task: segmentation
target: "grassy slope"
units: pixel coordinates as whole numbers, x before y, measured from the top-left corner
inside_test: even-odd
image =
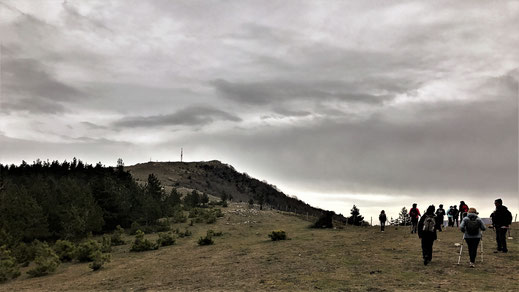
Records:
[[[476,269],[467,268],[468,255],[465,251],[461,266],[456,266],[458,249],[453,244],[460,241],[461,233],[453,229],[442,232],[434,246],[433,262],[425,268],[421,259],[420,241],[405,228],[387,228],[387,232],[381,234],[376,227],[349,227],[333,230],[316,230],[307,228],[310,223],[299,218],[272,211],[248,210],[244,204],[232,204],[216,224],[194,224],[192,237],[178,239],[176,245],[142,253],[128,253],[129,245],[117,247],[112,254],[112,262],[98,272],[92,272],[85,263],[63,264],[55,274],[39,278],[28,278],[24,275],[17,279],[0,286],[0,291],[43,290],[55,291],[72,290],[120,290],[129,291],[160,290],[199,291],[314,290],[349,291],[416,290],[462,290],[466,291],[491,290],[500,289],[514,291],[519,290],[519,234],[514,230],[514,240],[509,240],[510,254],[491,254],[495,244],[492,231],[486,231],[484,264],[479,257]],[[200,247],[195,242],[208,229],[225,232],[223,236],[215,238],[215,245]],[[269,241],[267,234],[273,229],[284,229],[292,240],[276,242]],[[183,229],[188,224],[175,224]],[[147,235],[154,239],[157,235]]]

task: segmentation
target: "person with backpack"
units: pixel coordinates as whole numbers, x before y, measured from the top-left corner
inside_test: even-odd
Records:
[[[460,201],[459,209],[460,217],[460,223],[467,214],[469,209],[469,208],[467,204],[463,201]]]
[[[410,210],[409,214],[411,218],[412,226],[411,234],[417,232],[417,226],[419,218],[421,215],[416,203],[415,203],[411,206],[413,206]]]
[[[454,207],[452,206],[450,206],[448,211],[447,213],[448,221],[448,225],[449,227],[453,227],[454,225],[453,215],[454,213]]]
[[[510,224],[512,223],[512,215],[510,211],[506,207],[502,205],[502,199],[496,199],[495,202],[496,209],[491,216],[493,228],[494,228],[496,233],[497,251],[493,252],[496,253],[501,252],[506,253],[508,252],[506,240],[506,234]]]
[[[421,240],[422,251],[424,263],[426,266],[432,259],[433,244],[437,237],[435,226],[436,226],[436,217],[434,213],[435,209],[434,205],[430,205],[427,209],[425,214],[421,218],[418,224],[418,235]]]
[[[436,221],[436,227],[434,228],[440,232],[442,232],[442,228],[444,223],[445,210],[443,208],[443,204],[440,204],[438,209],[437,209],[435,214],[437,218]]]
[[[384,210],[382,210],[379,216],[379,219],[381,228],[381,232],[384,232],[385,224],[387,220],[387,218]]]
[[[475,267],[475,262],[477,251],[482,235],[481,231],[485,231],[486,227],[482,220],[477,216],[478,214],[475,208],[470,208],[467,213],[467,216],[461,221],[460,228],[461,232],[464,232],[464,238],[467,243],[468,248],[469,252],[470,262],[470,267],[473,268]]]
[[[456,206],[454,204],[453,208],[454,206],[453,215],[453,219],[456,224],[456,227],[459,227],[459,222],[458,217],[459,219],[459,213],[460,213]],[[454,223],[453,224],[454,226]]]

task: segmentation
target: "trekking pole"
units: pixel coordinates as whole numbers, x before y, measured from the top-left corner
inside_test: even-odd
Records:
[[[463,247],[463,239],[464,235],[462,238],[460,250],[459,256],[457,264],[459,265],[460,263],[462,253]]]

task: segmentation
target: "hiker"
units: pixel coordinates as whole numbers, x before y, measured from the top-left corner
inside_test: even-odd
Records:
[[[436,230],[442,232],[442,229],[444,221],[445,211],[443,208],[443,204],[440,204],[438,209],[437,209],[435,214],[437,218],[436,221]]]
[[[458,215],[459,217],[459,211],[455,205],[452,207],[454,207],[453,214],[453,220],[455,221],[456,225],[456,227],[459,227],[459,222],[458,217],[459,219]],[[454,226],[454,223],[453,224]]]
[[[384,210],[382,210],[379,216],[379,219],[381,228],[381,232],[384,232],[385,224],[387,220],[387,218]]]
[[[454,207],[452,206],[450,206],[448,211],[447,213],[448,221],[448,225],[449,227],[453,227],[454,225],[453,215],[454,213]]]
[[[417,232],[417,226],[419,218],[421,215],[416,203],[415,203],[411,206],[413,206],[410,210],[409,214],[411,218],[412,226],[411,234]]]
[[[460,201],[459,209],[460,215],[460,221],[462,221],[465,216],[466,216],[469,209],[468,205],[463,201]]]
[[[468,248],[469,252],[470,262],[470,267],[473,268],[475,267],[475,261],[477,253],[478,246],[483,234],[480,232],[486,230],[486,226],[478,216],[477,217],[478,213],[475,208],[470,208],[467,213],[467,215],[462,221],[460,226],[460,230],[464,233],[464,238],[467,243]]]
[[[496,233],[497,251],[493,251],[495,253],[501,252],[506,253],[508,252],[506,240],[506,234],[509,227],[512,221],[512,215],[506,207],[502,205],[502,199],[496,199],[495,202],[496,209],[491,215],[492,222],[492,226]]]
[[[436,226],[436,217],[434,213],[435,209],[434,205],[430,205],[427,209],[425,213],[421,218],[418,224],[418,235],[421,240],[422,250],[424,265],[426,265],[432,260],[432,256],[433,244],[437,237],[435,226]]]

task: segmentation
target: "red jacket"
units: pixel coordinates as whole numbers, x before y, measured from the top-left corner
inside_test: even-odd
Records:
[[[421,215],[419,209],[417,208],[411,208],[409,212],[409,215],[412,216],[410,217],[415,219],[417,218]],[[415,212],[414,216],[413,216],[412,212],[413,214],[413,210],[415,210]]]

